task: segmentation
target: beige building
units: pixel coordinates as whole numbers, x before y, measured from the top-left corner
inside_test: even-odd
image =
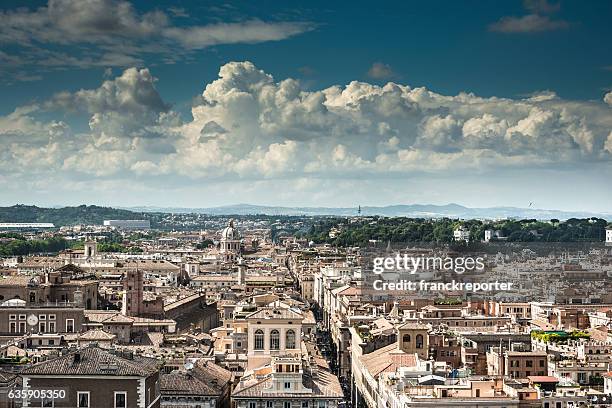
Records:
[[[334,408],[344,397],[337,377],[329,371],[327,364],[313,345],[301,341],[303,315],[299,310],[285,307],[265,307],[246,316],[248,339],[247,355],[248,359],[248,367],[231,395],[237,408],[301,408],[305,407]]]

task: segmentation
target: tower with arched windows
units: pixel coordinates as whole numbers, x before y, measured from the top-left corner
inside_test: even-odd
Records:
[[[407,353],[413,354],[416,353],[421,359],[426,360],[429,356],[429,335],[428,335],[430,327],[425,324],[414,322],[408,322],[398,327],[398,348]]]
[[[94,240],[89,240],[89,239],[85,241],[84,246],[84,258],[89,259],[97,256],[97,242]]]

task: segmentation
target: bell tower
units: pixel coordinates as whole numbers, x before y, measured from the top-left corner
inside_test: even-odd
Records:
[[[408,322],[398,327],[398,348],[407,353],[412,354],[417,354],[420,359],[427,360],[429,357],[429,337],[428,333],[430,328],[428,325],[416,322]]]
[[[91,258],[96,256],[97,254],[97,242],[93,240],[87,240],[85,241],[84,246],[84,257],[87,258]]]

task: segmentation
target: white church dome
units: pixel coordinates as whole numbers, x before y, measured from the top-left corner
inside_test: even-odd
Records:
[[[234,226],[233,220],[230,220],[227,227],[222,230],[221,235],[221,239],[224,240],[239,240],[240,238],[240,234],[239,232]]]

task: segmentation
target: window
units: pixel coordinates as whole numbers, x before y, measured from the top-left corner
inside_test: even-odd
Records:
[[[122,391],[120,392],[115,392],[115,403],[114,407],[117,408],[127,408],[127,392]]]
[[[531,360],[527,360],[526,363],[526,367],[533,367],[533,361]]]
[[[302,408],[308,408],[308,401],[303,401],[302,404]]]
[[[286,333],[286,348],[289,349],[295,349],[296,347],[296,340],[295,331],[293,330],[288,330]]]
[[[257,350],[263,350],[264,348],[264,334],[262,330],[259,329],[255,331],[255,340],[254,349]]]
[[[56,320],[56,315],[54,314],[49,314],[48,317],[49,320]]]
[[[270,332],[270,349],[273,350],[279,350],[280,348],[280,335],[278,330],[275,329]]]
[[[267,401],[266,404],[266,408],[272,408],[273,406],[273,402],[271,401]]]
[[[411,341],[411,336],[408,334],[404,334],[402,340],[405,343],[410,343]]]
[[[39,314],[39,320],[46,320],[46,316],[47,317],[45,314],[41,314],[40,316]]]
[[[419,349],[423,348],[423,335],[419,334],[416,337],[416,348]]]
[[[90,392],[77,392],[77,408],[89,408],[90,406]]]
[[[16,333],[16,322],[10,322],[9,325],[9,332],[12,333]]]
[[[20,321],[19,324],[19,333],[25,333],[26,331],[26,322]]]
[[[545,365],[545,361],[544,360],[540,360],[539,362],[539,366],[542,367],[546,366]]]
[[[285,382],[284,384],[284,388],[286,389],[290,389],[291,387],[291,383],[289,382]]]
[[[56,323],[54,321],[50,321],[49,323],[48,321],[48,328],[49,332],[54,333],[56,332]]]
[[[16,320],[17,316],[18,315],[9,315],[9,320]]]
[[[249,403],[248,407],[251,408],[256,408],[256,402],[249,402]]]
[[[71,333],[72,333],[75,331],[74,328],[74,319],[66,319],[66,332]]]
[[[284,408],[291,408],[291,402],[289,401],[285,401],[284,404]]]
[[[39,333],[45,333],[46,331],[46,322],[39,322]]]

